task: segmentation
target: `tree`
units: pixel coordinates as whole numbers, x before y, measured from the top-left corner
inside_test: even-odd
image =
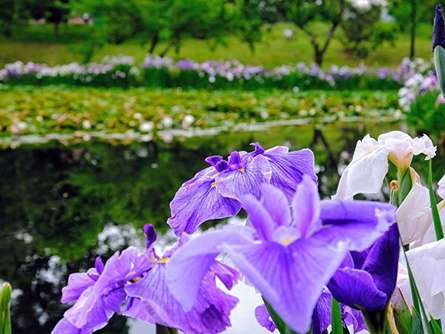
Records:
[[[369,54],[370,50],[374,50],[380,45],[387,41],[394,42],[395,36],[395,28],[393,23],[389,22],[384,22],[381,20],[382,10],[382,6],[379,4],[369,4],[369,6],[357,6],[350,3],[347,7],[345,14],[345,18],[341,24],[342,36],[341,34],[340,39],[346,52],[351,55],[360,58],[366,58]]]
[[[57,37],[59,32],[59,28],[60,24],[66,22],[68,19],[70,12],[69,0],[33,0],[29,5],[30,16],[35,19],[44,19],[48,22],[54,24],[54,32]]]
[[[28,17],[27,4],[25,0],[2,0],[0,3],[0,34],[10,37],[13,33],[14,27],[24,22],[27,17]]]
[[[110,0],[105,2],[98,0],[83,0],[78,9],[92,14],[96,31],[99,34],[109,42],[114,43],[121,43],[126,40],[137,37],[142,39],[148,46],[149,54],[157,53],[164,57],[173,47],[178,53],[182,42],[185,38],[195,38],[221,42],[223,37],[232,29],[234,16],[233,11],[234,6],[230,2],[219,0],[129,0],[124,1],[118,0]],[[163,43],[163,48],[158,47]]]
[[[407,32],[409,29],[410,35],[410,46],[409,55],[412,60],[415,56],[415,40],[417,23],[425,23],[432,24],[434,13],[434,7],[437,1],[435,0],[424,0],[420,1],[414,0],[393,0],[389,2],[389,12],[394,18],[398,27],[401,32]]]
[[[309,38],[313,51],[315,63],[321,66],[325,55],[333,38],[343,19],[344,13],[346,9],[346,0],[318,0],[314,1],[298,0],[243,0],[243,6],[244,12],[246,12],[251,16],[257,15],[263,23],[269,24],[283,21],[292,23],[302,31]],[[320,22],[324,23],[327,27],[327,30],[318,27]]]

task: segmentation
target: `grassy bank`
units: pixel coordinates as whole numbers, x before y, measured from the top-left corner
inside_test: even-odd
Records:
[[[109,133],[122,133],[131,130],[138,133],[149,133],[167,129],[196,128],[202,129],[223,126],[231,127],[238,124],[307,118],[315,119],[328,116],[334,120],[340,120],[353,116],[361,116],[368,118],[394,115],[397,111],[397,92],[364,91],[360,92],[338,92],[316,91],[298,93],[278,91],[268,92],[264,91],[244,92],[227,90],[219,91],[192,90],[188,91],[170,89],[162,90],[153,90],[141,88],[120,89],[79,88],[57,87],[4,87],[0,91],[0,125],[2,137],[21,135],[44,135],[50,133],[68,133],[98,131]]]
[[[189,58],[199,62],[211,59],[236,59],[246,64],[256,64],[271,68],[283,64],[301,62],[313,63],[312,49],[308,39],[301,31],[295,30],[295,37],[291,40],[286,40],[283,36],[283,30],[288,25],[280,24],[275,26],[269,31],[265,31],[263,42],[259,43],[253,52],[245,43],[234,37],[227,37],[227,46],[211,47],[208,42],[196,40],[185,40],[180,53],[176,56],[172,51],[170,56],[180,58]],[[43,25],[29,25],[18,30],[11,39],[0,39],[0,65],[18,60],[26,61],[43,62],[52,65],[82,60],[82,56],[79,52],[83,41],[89,37],[86,27],[78,26],[67,26],[61,27],[60,36],[54,36],[51,26]],[[338,38],[333,40],[327,53],[324,66],[329,66],[333,64],[348,65],[356,65],[363,63],[372,67],[387,66],[397,66],[409,51],[409,35],[401,35],[397,37],[394,45],[386,44],[371,53],[370,57],[364,61],[346,55]],[[99,60],[108,55],[131,55],[135,57],[137,62],[141,62],[146,53],[146,46],[142,40],[134,40],[120,45],[107,45],[96,54],[94,59]],[[431,26],[419,26],[416,42],[417,56],[429,59],[431,58]],[[319,29],[323,31],[324,27],[322,25]]]

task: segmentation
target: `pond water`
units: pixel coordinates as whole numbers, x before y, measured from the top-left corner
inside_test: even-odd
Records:
[[[115,251],[131,245],[139,245],[140,228],[146,223],[152,223],[162,232],[169,230],[165,222],[169,215],[169,202],[182,182],[192,177],[194,173],[205,166],[203,159],[207,156],[215,154],[225,154],[234,149],[249,149],[249,143],[257,141],[266,147],[283,144],[295,149],[310,147],[315,153],[322,197],[330,196],[335,192],[339,171],[350,160],[356,141],[368,133],[376,135],[382,132],[401,128],[400,122],[370,125],[342,124],[331,126],[278,127],[258,132],[223,133],[216,136],[187,139],[176,138],[171,143],[135,143],[129,144],[90,142],[66,146],[57,142],[38,146],[29,145],[0,150],[0,279],[8,281],[14,286],[13,315],[13,333],[48,334],[66,309],[60,303],[60,290],[65,285],[69,273],[89,268],[97,255],[108,257]],[[112,334],[149,334],[149,330],[141,325],[128,322],[123,318],[115,317],[107,328],[99,332]],[[248,318],[253,319],[253,314],[246,314]]]

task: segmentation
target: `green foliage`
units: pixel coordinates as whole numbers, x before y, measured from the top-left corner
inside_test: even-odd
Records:
[[[431,134],[437,139],[443,138],[444,132],[443,124],[445,124],[445,105],[438,100],[439,91],[431,91],[417,97],[410,107],[407,117],[408,124],[416,129],[419,133],[423,132]]]
[[[394,18],[397,25],[400,31],[407,31],[411,28],[412,2],[414,1],[402,0],[392,0],[388,1],[389,7],[388,5],[389,12]],[[436,4],[440,2],[436,0],[414,0],[416,7],[416,22],[423,23],[432,24],[434,15],[434,8]],[[431,30],[428,35],[431,36]]]
[[[302,118],[316,119],[326,117],[333,121],[354,117],[379,118],[393,115],[398,103],[396,92],[330,92],[316,91],[296,93],[279,91],[268,92],[260,90],[254,92],[193,90],[187,91],[176,90],[118,89],[106,89],[80,88],[74,89],[51,87],[41,88],[37,87],[0,89],[0,126],[3,136],[23,134],[73,133],[77,131],[88,132],[93,131],[122,133],[131,130],[141,133],[141,123],[152,122],[153,131],[164,129],[163,120],[171,116],[173,128],[182,128],[185,116],[190,115],[195,119],[191,127],[208,128],[222,125],[228,127],[241,123],[247,123]]]
[[[0,334],[11,334],[11,316],[10,311],[11,295],[12,289],[9,283],[4,283],[0,290]]]

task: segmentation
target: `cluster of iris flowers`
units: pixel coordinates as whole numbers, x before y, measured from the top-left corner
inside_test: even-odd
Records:
[[[267,149],[255,143],[251,152],[232,152],[228,157],[212,156],[205,160],[209,165],[181,186],[171,203],[171,216],[167,222],[177,235],[177,243],[160,255],[155,250],[156,232],[153,226],[147,224],[144,229],[147,241],[145,251],[131,247],[115,254],[105,263],[98,257],[94,267],[85,273],[71,274],[63,292],[62,303],[73,303],[52,333],[57,334],[89,334],[104,327],[115,313],[186,333],[220,333],[230,326],[230,315],[239,300],[229,292],[242,277],[257,289],[264,301],[252,315],[268,330],[283,333],[357,333],[364,330],[373,333],[440,333],[440,319],[445,319],[445,263],[445,240],[434,241],[435,232],[441,231],[440,218],[442,202],[436,208],[434,192],[421,184],[420,177],[410,165],[414,155],[423,154],[428,161],[435,156],[436,149],[427,136],[412,138],[401,131],[393,131],[374,139],[369,136],[358,142],[351,162],[342,173],[337,192],[332,200],[319,200],[313,153],[308,149],[292,151],[282,145]],[[380,192],[391,165],[397,169],[398,179],[390,182],[391,203],[355,200],[354,195]],[[237,215],[243,209],[247,214],[247,222],[242,226],[227,223],[198,234],[193,233],[204,223]],[[445,196],[445,180],[440,180],[438,194]]]

